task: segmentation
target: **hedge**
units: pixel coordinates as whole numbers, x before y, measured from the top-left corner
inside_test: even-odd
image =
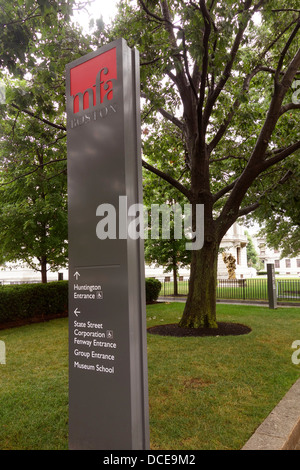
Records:
[[[159,295],[161,288],[161,283],[159,280],[152,278],[147,278],[145,279],[146,283],[146,303],[148,303],[156,301]]]
[[[27,320],[39,317],[46,319],[47,317],[55,315],[62,315],[67,313],[68,305],[68,281],[58,281],[44,284],[40,283],[36,284],[26,284],[18,285],[0,286],[0,323],[5,323],[22,320]]]
[[[32,284],[10,285],[0,286],[0,324],[15,322],[22,320],[27,320],[39,318],[44,319],[48,317],[59,315],[67,315],[68,309],[68,281],[58,281],[55,282]],[[161,281],[151,278],[146,278],[145,286],[146,290],[146,302],[149,303],[157,300],[161,289]]]
[[[269,273],[266,271],[259,271],[261,272],[257,272],[258,277],[259,276],[262,275],[266,275]],[[279,272],[275,272],[275,275],[279,275]]]

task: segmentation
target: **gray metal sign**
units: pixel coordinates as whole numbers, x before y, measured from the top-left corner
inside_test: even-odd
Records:
[[[138,52],[129,48],[124,40],[120,39],[69,64],[66,69],[67,95],[68,200],[69,210],[69,449],[149,449],[148,398],[146,341],[144,258],[142,239],[128,236],[126,232],[129,222],[126,207],[142,203],[142,174],[140,153],[139,80],[139,59]]]

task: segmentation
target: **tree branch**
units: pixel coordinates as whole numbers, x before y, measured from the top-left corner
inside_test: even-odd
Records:
[[[230,191],[232,190],[236,183],[238,179],[237,179],[228,185],[224,187],[214,195],[213,196],[213,203],[214,203]]]
[[[257,201],[254,203],[246,207],[239,210],[238,217],[244,216],[247,215],[255,210],[259,207],[260,203],[260,198],[259,201]]]
[[[189,199],[190,199],[191,195],[190,191],[178,181],[176,180],[171,176],[154,167],[148,163],[144,160],[142,160],[142,166],[153,173],[166,181],[178,190]]]
[[[188,63],[187,52],[186,44],[185,39],[185,33],[183,29],[181,29],[182,35],[183,53],[184,59],[185,69],[188,79],[189,83],[191,87],[195,97],[198,98],[198,95],[196,89],[194,85],[194,82],[190,74]]]
[[[218,158],[212,158],[210,159],[210,163],[213,163],[222,161],[230,159],[243,160],[247,161],[246,157],[243,156],[229,155],[227,156],[226,156]]]
[[[283,62],[286,55],[292,42],[296,35],[300,27],[300,19],[298,19],[298,21],[295,27],[285,45],[281,53],[280,58],[278,62],[277,68],[275,74],[275,83],[279,84],[279,74],[282,68]]]
[[[291,110],[298,109],[300,109],[300,103],[289,103],[281,107],[280,112],[280,116],[285,113]]]
[[[242,39],[249,20],[243,17],[240,22],[238,31],[234,40],[230,53],[230,58],[225,67],[224,72],[218,83],[216,87],[207,100],[206,106],[204,112],[204,116],[203,123],[206,128],[213,107],[216,102],[218,97],[223,89],[226,83],[230,76],[232,67],[237,53]],[[242,13],[247,14],[253,0],[246,0],[245,2],[244,9]],[[253,13],[256,11],[253,9]]]
[[[27,109],[21,109],[20,107],[13,103],[10,105],[19,111],[24,113],[46,124],[52,127],[57,129],[66,131],[67,130],[65,126],[56,124],[51,122],[48,120],[44,118],[42,118],[38,116],[31,111]]]
[[[141,66],[143,66],[152,65],[152,64],[157,62],[163,59],[162,57],[158,57],[156,58],[145,62],[141,62],[140,65]]]
[[[5,23],[0,24],[1,29],[3,27],[9,26],[13,24],[20,23],[24,23],[27,21],[37,17],[41,17],[41,15],[40,13],[35,15],[33,14],[38,10],[39,6],[36,6],[25,18],[21,18],[18,20],[16,20]]]
[[[148,15],[158,21],[162,23],[166,20],[165,19],[160,17],[149,10],[145,4],[143,0],[138,0],[142,8],[147,14]]]
[[[240,182],[245,188],[252,184],[249,179],[250,174],[257,175],[265,169],[264,163],[267,149],[271,137],[279,118],[283,100],[292,83],[294,77],[300,65],[300,48],[295,55],[283,76],[281,83],[275,84],[273,95],[265,121],[263,125],[248,163]],[[267,168],[272,164],[270,158]],[[276,161],[279,161],[285,157],[284,155]],[[287,156],[295,150],[293,150],[285,156]],[[296,143],[295,151],[298,148]],[[241,196],[237,196],[238,200]],[[248,183],[245,182],[248,178]],[[274,159],[279,157],[275,156]]]
[[[297,19],[293,19],[280,33],[276,38],[271,41],[271,42],[263,51],[259,56],[259,59],[261,59],[265,57],[267,53],[276,43],[285,33],[293,24],[297,22]]]
[[[158,110],[163,117],[164,117],[175,125],[182,131],[184,130],[184,126],[182,122],[179,119],[172,115],[168,112],[162,108],[158,108]]]
[[[296,12],[300,13],[300,10],[299,9],[289,8],[284,8],[280,9],[272,9],[272,12],[276,12],[289,11]]]
[[[287,171],[284,175],[283,177],[264,191],[256,202],[250,205],[239,210],[238,217],[244,216],[247,215],[255,210],[260,206],[261,202],[261,201],[268,193],[273,192],[275,188],[281,184],[283,184],[290,179],[293,174],[293,172],[289,171]]]
[[[10,182],[2,183],[1,182],[0,187],[8,185],[18,180],[19,179],[23,178],[39,170],[40,168],[45,166],[51,164],[67,160],[67,158],[61,158],[63,159],[52,160],[46,163],[39,164],[35,169],[23,174],[16,177],[9,181]]]
[[[209,154],[215,148],[224,135],[232,119],[240,105],[240,99],[237,98],[233,104],[231,109],[214,137],[208,146]],[[253,77],[258,73],[262,71],[271,72],[276,72],[271,69],[267,67],[263,66],[258,66],[245,77],[242,90],[243,92],[247,92],[249,89],[250,83]]]
[[[236,99],[231,110],[219,128],[216,134],[212,140],[208,145],[208,151],[210,155],[211,151],[215,148],[226,132],[227,129],[236,111],[240,105],[240,100]],[[218,161],[216,160],[210,160],[213,161]]]
[[[287,69],[280,84],[284,89],[284,94],[289,89],[291,85],[293,80],[299,69],[300,65],[300,47],[291,61],[290,64]],[[300,27],[300,19],[299,17],[298,28],[299,29]]]
[[[276,154],[272,157],[270,157],[265,160],[262,164],[262,171],[264,171],[277,163],[278,163],[283,160],[296,151],[300,149],[300,141],[298,141],[278,153],[274,152]]]
[[[199,120],[198,124],[202,133],[205,134],[205,126],[202,121],[203,117],[203,107],[205,96],[205,90],[207,77],[209,57],[209,39],[211,31],[211,20],[210,15],[206,7],[205,0],[200,0],[200,7],[204,22],[205,28],[204,26],[203,46],[204,50],[203,55],[201,76],[200,85],[200,94],[198,106],[198,112]]]
[[[171,122],[175,125],[182,131],[184,130],[184,125],[180,120],[164,109],[164,108],[161,107],[156,110],[163,116],[163,117]],[[141,92],[141,97],[148,99],[147,95],[143,92]],[[156,107],[154,106],[153,106],[152,109]]]

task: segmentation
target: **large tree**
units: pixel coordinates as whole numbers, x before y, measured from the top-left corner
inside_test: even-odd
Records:
[[[56,130],[35,119],[29,119],[12,108],[11,113],[6,109],[5,118],[2,124],[0,144],[0,153],[2,157],[0,177],[0,258],[2,262],[23,262],[35,270],[40,271],[42,282],[47,282],[47,270],[56,271],[67,264],[67,195],[65,149],[64,141],[58,137]]]
[[[242,1],[226,0],[159,0],[139,0],[135,2],[125,0],[120,2],[120,14],[114,29],[107,36],[108,41],[120,35],[140,50],[142,95],[145,100],[144,123],[151,125],[155,119],[159,127],[160,116],[172,124],[185,148],[177,171],[167,169],[166,154],[158,151],[156,163],[148,163],[145,147],[143,166],[171,184],[196,208],[197,203],[204,205],[204,242],[202,250],[192,250],[190,288],[180,327],[216,327],[216,284],[218,249],[223,236],[237,219],[257,209],[264,197],[290,175],[288,165],[300,149],[298,112],[300,105],[292,99],[294,83],[300,68],[300,51],[297,45],[300,26],[299,5],[296,0],[248,0]],[[181,180],[183,167],[186,169],[185,178]]]
[[[41,272],[41,278],[44,283],[47,279],[47,269],[55,270],[67,263],[67,211],[66,156],[65,96],[65,67],[67,63],[91,50],[91,38],[85,38],[71,22],[72,8],[80,8],[80,1],[76,7],[75,1],[31,0],[24,2],[0,1],[0,18],[1,30],[0,53],[0,80],[5,86],[5,100],[1,99],[0,108],[1,125],[0,134],[0,249],[1,262],[10,261],[23,261]]]

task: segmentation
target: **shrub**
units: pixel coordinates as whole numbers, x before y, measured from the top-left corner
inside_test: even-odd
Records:
[[[10,285],[0,286],[0,324],[23,320],[30,320],[36,318],[46,319],[54,315],[63,315],[67,314],[68,308],[68,281],[59,281],[43,284],[32,284]],[[157,300],[161,289],[161,281],[151,278],[146,278],[146,302],[149,303]]]
[[[68,305],[68,281],[58,281],[45,284],[30,284],[3,286],[0,287],[0,323],[4,323],[21,320],[25,320],[40,317],[45,318],[52,315],[58,315],[67,313]]]
[[[147,278],[145,279],[146,283],[146,303],[149,303],[157,300],[158,297],[161,289],[161,283],[159,280],[152,278]]]
[[[261,272],[257,272],[257,274],[258,276],[263,275],[267,275],[267,271],[259,271]],[[279,273],[280,272],[275,272],[275,275],[278,275]]]

